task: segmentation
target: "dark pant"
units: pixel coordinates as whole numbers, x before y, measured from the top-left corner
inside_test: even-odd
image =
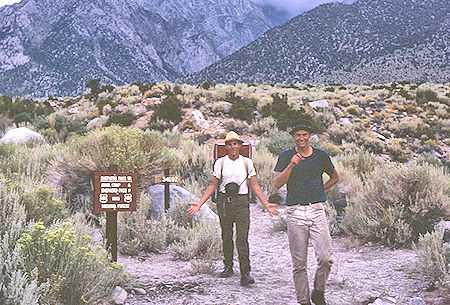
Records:
[[[233,237],[233,224],[236,223],[236,246],[237,248],[241,275],[242,275],[250,271],[249,252],[248,236],[250,219],[249,218],[249,201],[247,195],[238,195],[231,198],[231,202],[227,202],[227,196],[219,193],[218,200],[218,211],[222,233],[222,237],[224,257],[224,265],[233,266],[233,252],[234,248]]]

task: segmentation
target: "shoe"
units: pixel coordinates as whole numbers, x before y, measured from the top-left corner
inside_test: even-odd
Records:
[[[230,277],[234,274],[233,269],[233,267],[231,266],[227,266],[227,264],[224,268],[224,269],[219,275],[219,277],[223,278]]]
[[[312,302],[316,305],[326,305],[325,299],[324,296],[324,292],[319,291],[315,290],[313,290],[311,294],[311,298]]]
[[[254,278],[250,276],[250,273],[248,272],[241,276],[240,284],[243,286],[246,286],[250,284],[254,284],[255,282]]]

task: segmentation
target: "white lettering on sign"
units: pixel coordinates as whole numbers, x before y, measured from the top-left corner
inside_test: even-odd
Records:
[[[127,193],[128,189],[126,188],[119,188],[118,191],[120,193]]]
[[[109,183],[101,183],[101,187],[103,188],[104,187],[111,187],[111,184]]]
[[[111,187],[112,187],[116,188],[121,186],[121,183],[111,183]]]
[[[113,209],[117,208],[117,205],[115,204],[102,204],[101,207],[107,209],[111,208]]]
[[[166,182],[171,183],[177,183],[179,179],[179,177],[177,176],[165,176],[163,177],[162,178],[162,183]]]
[[[108,182],[117,181],[117,176],[100,176],[100,182]]]
[[[123,208],[130,208],[130,204],[117,204],[117,208],[120,208],[118,209]]]
[[[115,196],[111,197],[111,200],[114,201],[120,201],[120,196]]]
[[[116,188],[101,188],[101,193],[117,193],[118,191],[118,189]]]

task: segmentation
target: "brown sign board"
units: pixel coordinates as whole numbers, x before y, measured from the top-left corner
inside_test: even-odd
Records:
[[[137,173],[98,172],[94,172],[94,212],[123,211],[136,211],[137,193],[137,188],[138,182],[137,177]]]

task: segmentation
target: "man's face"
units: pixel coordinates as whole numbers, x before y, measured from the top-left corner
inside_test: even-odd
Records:
[[[229,157],[235,157],[239,156],[239,152],[242,145],[241,142],[233,140],[232,141],[228,141],[226,144],[226,150]]]
[[[294,140],[295,140],[296,144],[299,148],[303,148],[307,146],[310,138],[311,137],[311,133],[307,131],[303,130],[298,130],[292,135]]]

